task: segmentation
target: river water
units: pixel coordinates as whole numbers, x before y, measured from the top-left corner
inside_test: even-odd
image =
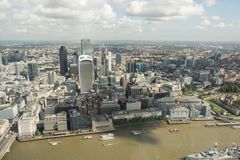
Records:
[[[56,146],[49,145],[47,140],[28,142],[14,142],[9,153],[8,152],[2,160],[158,160],[170,160],[181,159],[186,155],[204,150],[212,146],[217,142],[220,149],[226,146],[230,147],[233,143],[240,144],[240,129],[233,129],[229,127],[216,127],[208,128],[204,127],[205,122],[193,122],[190,124],[174,125],[160,124],[139,126],[120,128],[115,132],[115,139],[110,141],[98,141],[98,135],[93,135],[94,139],[88,140],[82,140],[82,136],[64,138],[60,144]],[[130,135],[130,130],[138,129],[142,131],[142,135],[136,136]],[[170,133],[168,129],[178,128],[179,133]]]

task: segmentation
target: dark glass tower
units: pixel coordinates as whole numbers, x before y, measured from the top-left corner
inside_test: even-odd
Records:
[[[37,75],[38,77],[38,66],[36,62],[29,62],[28,65],[28,71],[29,79],[32,81]]]
[[[64,75],[66,75],[64,74],[68,72],[67,57],[67,48],[66,50],[65,46],[61,46],[59,50],[60,65],[60,74]]]

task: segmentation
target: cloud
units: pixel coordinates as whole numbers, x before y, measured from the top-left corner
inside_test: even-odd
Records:
[[[147,20],[160,21],[165,21],[179,19],[184,19],[194,15],[202,15],[204,11],[204,7],[200,4],[196,3],[191,0],[139,0],[127,1],[123,0],[115,0],[114,2],[118,4],[119,5],[123,6],[125,9],[126,14],[130,16],[139,17],[143,18]]]
[[[0,0],[0,10],[3,10],[11,8],[11,3],[7,0]]]
[[[217,0],[204,0],[204,3],[209,7],[210,7],[216,4]]]
[[[154,36],[153,32],[161,34],[160,33],[170,30],[173,35],[178,28],[183,30],[183,26],[176,26],[177,28],[173,29],[175,24],[179,24],[174,20],[184,20],[191,25],[192,19],[189,18],[193,16],[202,18],[198,26],[195,26],[196,29],[221,28],[232,27],[236,25],[235,23],[229,24],[220,17],[218,16],[207,17],[205,11],[205,7],[214,5],[217,0],[205,0],[201,1],[193,0],[70,0],[47,0],[0,0],[0,22],[2,33],[9,36],[1,36],[1,39],[18,37],[20,39],[24,36],[29,36],[28,39],[37,39],[41,37],[44,39],[79,39],[82,37],[101,39],[108,36],[114,38],[118,36],[120,37],[124,35],[127,40],[129,32],[137,36],[133,37],[141,36],[144,38],[146,34]],[[169,27],[170,23],[173,24],[173,27]],[[172,21],[169,23],[165,23],[167,21]]]
[[[200,24],[194,27],[196,29],[201,30],[211,28],[220,28],[233,27],[233,23],[232,25],[231,23],[227,25],[222,19],[221,17],[217,16],[208,17],[206,16],[202,16],[201,19],[202,20]]]
[[[212,16],[212,19],[216,21],[221,21],[223,19],[221,17],[217,16]]]
[[[19,33],[27,33],[29,31],[25,28],[18,28],[15,30]]]
[[[0,13],[0,21],[2,21],[6,19],[6,15],[2,13]]]
[[[15,4],[16,7],[22,5],[25,7],[14,8],[12,11],[10,20],[12,21],[17,28],[22,28],[15,31],[22,33],[24,27],[28,32],[36,33],[37,32],[53,33],[57,33],[61,31],[70,33],[75,32],[81,33],[85,30],[87,31],[91,30],[91,27],[98,25],[98,28],[107,28],[115,26],[117,20],[117,16],[112,7],[104,0],[72,0],[70,4],[68,0],[43,0],[36,3],[35,0],[20,0],[19,5]]]

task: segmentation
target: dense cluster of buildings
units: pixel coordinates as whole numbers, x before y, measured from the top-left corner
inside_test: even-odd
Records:
[[[225,68],[222,59],[230,57],[233,58],[233,55],[224,50],[208,50],[201,48],[190,49],[186,48],[176,50],[171,48],[162,48],[158,46],[126,45],[101,46],[97,44],[93,45],[89,39],[83,39],[80,44],[61,46],[57,45],[49,46],[28,48],[20,47],[18,50],[6,48],[1,52],[0,77],[0,119],[4,119],[5,124],[17,121],[18,131],[19,138],[29,138],[34,137],[36,133],[47,134],[64,134],[77,133],[86,130],[95,132],[113,130],[115,125],[121,125],[125,123],[132,123],[159,120],[165,118],[169,121],[188,121],[196,119],[200,120],[211,119],[211,108],[208,103],[198,98],[192,94],[192,91],[203,91],[208,88],[217,89],[224,83],[226,78],[233,78],[239,71],[236,66],[234,72],[229,68]]]

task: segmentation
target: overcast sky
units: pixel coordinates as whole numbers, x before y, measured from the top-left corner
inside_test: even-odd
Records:
[[[240,41],[240,0],[0,0],[0,40],[79,40],[82,38],[90,38],[94,40],[181,40],[232,41]]]

